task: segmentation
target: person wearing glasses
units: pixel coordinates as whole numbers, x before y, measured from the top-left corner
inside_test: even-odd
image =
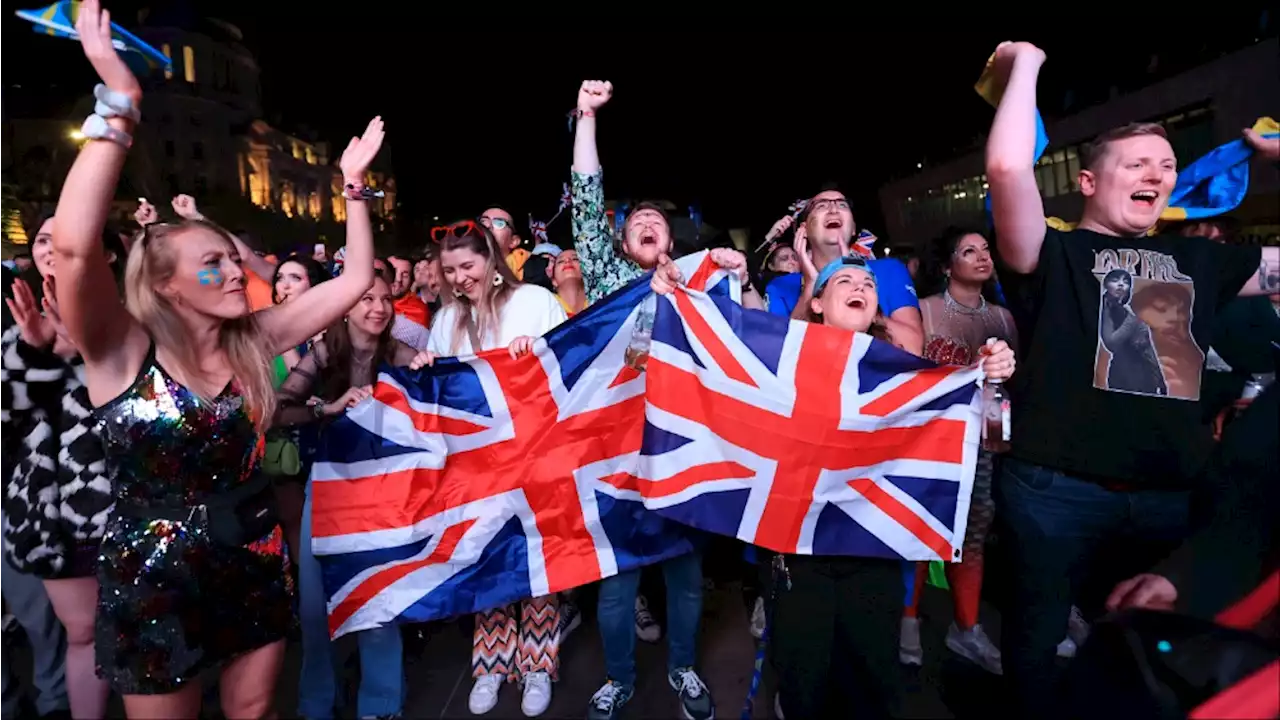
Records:
[[[504,256],[506,263],[511,270],[516,279],[523,280],[523,266],[530,256],[530,252],[521,247],[522,239],[516,231],[512,214],[506,209],[496,206],[485,210],[478,219],[479,223],[488,228],[493,235]]]
[[[506,347],[514,359],[532,352],[534,340],[566,320],[566,314],[556,296],[542,287],[520,282],[505,261],[496,235],[486,225],[467,220],[433,231],[433,238],[439,245],[445,303],[432,326],[427,348],[410,363],[411,370],[433,364],[437,357],[467,356]],[[494,709],[503,683],[520,681],[523,685],[522,710],[529,718],[545,713],[552,697],[551,683],[558,671],[559,620],[557,595],[549,594],[475,614],[472,657],[474,684],[469,697],[470,712],[479,715]]]

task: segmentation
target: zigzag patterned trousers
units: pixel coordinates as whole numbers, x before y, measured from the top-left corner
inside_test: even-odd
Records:
[[[542,671],[549,673],[553,680],[557,679],[558,669],[559,630],[558,597],[552,594],[476,614],[472,657],[473,677],[495,674],[505,675],[508,682],[514,682],[527,673]]]

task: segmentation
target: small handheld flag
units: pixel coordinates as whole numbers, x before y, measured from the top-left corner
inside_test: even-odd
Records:
[[[149,45],[117,24],[111,23],[113,45],[126,63],[137,75],[144,76],[160,68],[172,70],[172,61],[164,53]],[[74,25],[81,5],[77,0],[65,0],[41,9],[15,11],[17,16],[34,24],[37,33],[74,40],[80,40]]]

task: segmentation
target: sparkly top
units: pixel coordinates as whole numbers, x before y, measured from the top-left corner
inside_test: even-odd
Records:
[[[248,480],[257,468],[263,450],[263,437],[255,427],[233,380],[213,401],[202,401],[195,393],[172,379],[156,361],[152,350],[131,388],[96,411],[116,498],[145,505],[192,506],[202,504],[209,495],[224,492]]]

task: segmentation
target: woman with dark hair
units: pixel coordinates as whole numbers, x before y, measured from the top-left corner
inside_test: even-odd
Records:
[[[968,365],[978,360],[979,351],[991,337],[1016,347],[1016,329],[1009,311],[995,303],[994,264],[989,243],[978,229],[950,226],[923,248],[920,287],[930,294],[920,300],[925,340],[923,356],[941,364]],[[991,487],[993,455],[980,450],[971,499],[962,562],[945,565],[953,599],[955,619],[946,636],[947,647],[990,672],[1002,674],[1001,654],[977,620],[983,577],[983,547],[995,513]],[[901,662],[918,665],[922,661],[917,604],[925,573],[917,572],[904,614],[899,641]]]
[[[1101,297],[1099,313],[1099,340],[1109,354],[1103,382],[1105,389],[1151,395],[1168,395],[1168,384],[1154,344],[1150,326],[1137,315],[1132,306],[1134,280],[1131,274],[1122,267],[1107,272],[1101,284]]]
[[[390,285],[379,276],[351,310],[325,331],[323,340],[295,366],[281,386],[274,421],[276,428],[310,427],[318,438],[330,420],[369,397],[380,363],[406,366],[416,357],[413,349],[390,336],[394,314]],[[299,616],[302,627],[303,658],[299,683],[298,712],[305,718],[332,718],[334,712],[336,683],[329,635],[326,602],[320,567],[311,550],[311,503],[308,485],[297,554],[299,570]],[[395,716],[401,712],[404,692],[402,639],[396,625],[356,633],[362,667],[356,714],[361,717]],[[298,259],[296,255],[279,267],[286,268]],[[313,259],[300,258],[317,265]]]
[[[0,337],[0,353],[3,357],[3,418],[7,435],[23,439],[10,445],[17,457],[6,459],[5,467],[14,469],[5,480],[4,557],[14,569],[42,578],[56,615],[66,629],[66,674],[71,712],[77,718],[104,718],[109,687],[95,675],[94,626],[98,593],[96,574],[98,552],[114,500],[104,465],[106,456],[88,395],[83,358],[62,324],[52,286],[57,272],[52,241],[54,217],[47,214],[31,229],[33,266],[26,279],[15,279],[12,299],[5,299],[10,313]],[[101,238],[111,270],[119,280],[124,250],[118,233],[107,230]],[[43,290],[39,299],[29,281]]]
[[[439,356],[467,356],[506,347],[513,358],[531,353],[535,339],[566,320],[565,312],[556,296],[539,286],[519,282],[505,261],[495,238],[489,228],[468,220],[449,226],[439,241],[446,303],[432,325],[427,350],[417,356],[411,368],[432,363]],[[476,679],[468,701],[472,714],[484,714],[494,707],[503,682],[523,682],[522,710],[529,718],[543,713],[551,702],[551,683],[558,671],[559,623],[557,596],[551,594],[476,614],[472,656],[473,675]]]

